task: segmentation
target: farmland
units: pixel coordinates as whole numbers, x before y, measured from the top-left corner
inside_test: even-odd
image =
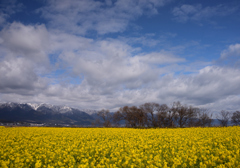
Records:
[[[10,128],[0,127],[0,163],[1,167],[70,167],[124,167],[178,167],[238,167],[240,164],[240,127],[197,128],[153,129],[112,128],[57,128],[35,127],[14,127]]]

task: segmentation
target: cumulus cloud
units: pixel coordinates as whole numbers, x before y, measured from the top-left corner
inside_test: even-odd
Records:
[[[24,58],[16,58],[12,59],[8,59],[1,62],[0,63],[0,89],[1,93],[7,93],[24,94],[22,95],[29,94],[33,95],[37,92],[34,91],[40,92],[38,91],[41,90],[45,88],[47,84],[45,80],[40,78],[34,71],[34,66],[31,62]]]
[[[49,72],[49,61],[48,56],[46,52],[48,43],[48,34],[46,29],[44,25],[30,26],[22,25],[24,24],[14,22],[1,30],[0,35],[0,39],[1,43],[0,48],[1,49],[0,56],[0,87],[1,93],[8,93],[29,94],[33,95],[43,89],[47,86],[47,80],[39,76],[45,73]]]
[[[224,58],[233,57],[231,56],[236,57],[240,57],[240,44],[233,44],[235,45],[231,45],[227,48],[229,49],[224,50],[221,54],[221,59],[226,59]]]
[[[179,7],[175,7],[172,11],[173,16],[174,14],[174,19],[179,22],[196,21],[200,21],[204,19],[208,19],[215,16],[224,16],[229,15],[235,12],[238,8],[239,7],[231,7],[223,5],[219,5],[210,7],[211,6],[204,7],[200,4],[193,5],[185,4]]]
[[[163,50],[164,51],[158,52],[154,52],[147,54],[140,55],[135,57],[135,59],[140,60],[138,61],[144,62],[150,64],[160,65],[174,63],[184,62],[186,60],[183,58],[177,57],[175,56],[171,53],[167,52]]]
[[[24,25],[20,23],[15,22],[5,27],[0,33],[1,43],[3,47],[9,50],[9,52],[15,53],[14,54],[14,56],[18,56],[25,57],[31,60],[38,61],[42,62],[43,61],[46,63],[48,61],[48,57],[46,53],[48,45],[49,45],[48,35],[48,31],[46,29],[44,25],[28,26]]]
[[[231,111],[231,112],[234,111],[238,110],[240,107],[240,99],[239,95],[231,95],[227,96],[221,99],[215,101],[211,103],[209,103],[199,106],[200,108],[213,109],[215,113],[216,114],[224,109],[224,110]]]
[[[164,51],[151,53],[147,54],[143,54],[135,55],[136,49],[130,46],[123,41],[111,39],[101,40],[93,42],[85,43],[89,48],[82,49],[71,51],[63,51],[59,56],[63,64],[71,67],[71,74],[77,76],[84,78],[82,84],[86,83],[91,88],[91,92],[99,94],[112,94],[117,91],[127,89],[137,89],[145,86],[152,82],[157,81],[160,75],[166,73],[167,66],[173,63],[177,64],[185,60],[174,55],[169,52]],[[164,66],[164,68],[159,68],[159,66]],[[172,67],[172,71],[176,70]]]
[[[228,48],[222,51],[220,57],[220,58],[215,61],[215,64],[222,66],[226,66],[230,67],[239,68],[240,66],[240,44],[236,43],[238,44],[233,44],[228,46]]]
[[[60,1],[52,0],[48,2],[48,6],[38,10],[44,18],[48,19],[49,23],[52,28],[57,28],[61,27],[61,29],[70,32],[77,34],[84,34],[91,30],[97,31],[99,34],[103,34],[121,32],[125,30],[128,26],[129,22],[140,16],[144,14],[153,15],[159,12],[158,11],[157,8],[163,6],[171,0],[144,0],[128,1],[124,0],[112,1],[103,1],[103,2],[91,0],[80,0],[82,1],[75,0],[71,0],[67,1],[63,0]]]
[[[216,67],[212,66],[208,66],[200,70],[198,74],[188,77],[178,78],[174,80],[170,84],[174,89],[172,94],[179,95],[179,97],[186,97],[187,101],[196,104],[200,104],[210,103],[221,99],[226,97],[227,96],[232,95],[236,95],[240,94],[240,92],[238,92],[239,88],[240,79],[239,75],[238,75],[240,71],[235,69]]]
[[[44,25],[31,26],[18,23],[13,23],[1,31],[1,64],[0,73],[2,74],[0,83],[2,96],[4,100],[14,100],[41,102],[46,102],[57,104],[67,104],[76,106],[76,102],[82,102],[77,106],[88,108],[93,106],[94,101],[94,108],[115,108],[119,105],[130,104],[140,102],[144,100],[155,100],[155,96],[148,89],[152,83],[157,82],[160,75],[167,72],[164,68],[157,68],[158,65],[166,65],[181,62],[185,60],[165,51],[135,55],[141,51],[132,47],[123,41],[114,39],[96,40],[54,31],[49,32]],[[47,69],[46,61],[52,57],[48,54],[53,54],[57,57],[54,63],[58,68],[64,70],[63,77],[69,76],[82,78],[81,84],[73,84],[69,83],[65,84],[57,83],[51,84],[51,81],[57,80],[57,76],[52,75],[50,80],[44,77],[44,73],[39,73],[38,69]],[[55,72],[49,70],[46,75],[50,75]],[[139,95],[145,95],[144,99]]]
[[[178,77],[177,78],[171,75],[167,75],[155,81],[150,82],[147,87],[140,87],[133,89],[127,89],[123,88],[120,90],[112,90],[111,94],[99,91],[93,91],[91,87],[87,82],[76,86],[70,85],[66,86],[56,85],[51,85],[40,94],[34,96],[34,101],[44,102],[47,99],[49,103],[58,104],[66,104],[81,108],[88,108],[90,107],[94,109],[108,108],[112,110],[116,110],[120,107],[126,105],[139,105],[146,102],[152,102],[165,103],[169,104],[179,100],[184,104],[191,104],[199,107],[210,108],[213,112],[224,109],[231,110],[235,110],[239,108],[239,96],[240,85],[239,70],[228,68],[222,68],[214,66],[210,66],[200,70],[198,74],[186,76]],[[100,84],[98,89],[106,90],[111,85],[102,85]],[[23,96],[22,94],[18,94],[13,100]],[[27,101],[31,101],[30,97],[23,97]],[[5,94],[5,98],[9,97],[12,94]]]
[[[216,111],[222,109],[234,110],[239,108],[240,82],[240,69],[233,66],[223,66],[219,64],[214,65],[208,62],[192,62],[178,55],[179,51],[183,51],[187,46],[172,46],[171,51],[160,49],[153,51],[143,51],[142,47],[153,47],[159,45],[159,39],[156,39],[154,34],[131,37],[107,38],[103,37],[94,39],[84,36],[90,31],[95,31],[101,35],[124,31],[132,20],[144,15],[153,15],[158,12],[158,8],[166,4],[168,0],[145,0],[127,1],[123,0],[115,1],[108,0],[104,1],[83,0],[79,1],[75,0],[65,1],[51,0],[47,2],[48,6],[38,10],[44,18],[49,20],[47,27],[43,24],[33,25],[25,25],[19,22],[7,23],[0,32],[0,99],[6,101],[48,103],[69,105],[75,107],[96,109],[107,108],[115,110],[124,105],[139,105],[146,102],[169,103],[176,101],[201,107],[211,108]],[[231,14],[235,9],[220,5],[213,7],[203,7],[199,5],[184,5],[174,8],[173,13],[177,20],[184,22],[192,20],[200,20],[215,16]],[[239,65],[240,45],[234,44],[223,50],[219,60],[226,63],[232,60],[230,65]],[[192,41],[190,46],[197,45]],[[70,80],[66,82],[59,82],[63,80]],[[2,16],[0,12],[0,22]]]
[[[92,86],[98,90],[103,92],[111,87],[116,89],[120,85],[126,82],[134,81],[141,76],[145,78],[149,78],[144,76],[146,66],[139,63],[134,62],[131,56],[131,52],[134,50],[131,47],[119,41],[111,40],[100,41],[94,42],[89,49],[85,50],[81,50],[76,52],[65,52],[60,55],[60,58],[70,65],[72,65],[73,73],[84,76],[84,80],[91,86]]]
[[[168,51],[162,50],[158,52],[141,53],[140,49],[127,44],[125,40],[110,39],[112,38],[95,40],[84,37],[78,36],[56,31],[48,31],[44,25],[29,26],[18,23],[13,23],[1,31],[1,44],[0,81],[1,99],[6,100],[28,102],[46,102],[56,104],[65,104],[81,108],[91,108],[95,109],[108,108],[112,110],[117,110],[117,108],[126,105],[139,105],[146,102],[171,103],[179,100],[187,104],[197,105],[201,107],[221,108],[226,109],[220,103],[214,104],[216,102],[223,102],[238,97],[240,88],[239,69],[227,67],[211,66],[191,70],[195,74],[175,76],[175,73],[180,70],[184,72],[186,68],[185,64],[186,60]],[[57,57],[53,64],[56,68],[63,69],[63,77],[81,78],[81,82],[76,84],[71,83],[50,83],[54,80],[57,80],[58,76],[51,76],[51,79],[44,77],[44,73],[39,73],[38,69],[47,69],[46,61],[49,62],[49,54],[53,54]],[[239,44],[231,45],[221,53],[221,59],[238,56],[239,52]],[[55,68],[46,71],[48,75],[54,73]],[[234,108],[229,106],[228,109]]]

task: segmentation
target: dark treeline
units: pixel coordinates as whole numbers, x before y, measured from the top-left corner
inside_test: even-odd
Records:
[[[104,109],[98,112],[98,116],[102,119],[101,120],[97,119],[93,124],[94,126],[113,127],[123,126],[127,127],[140,128],[146,128],[144,127],[153,128],[158,128],[156,127],[164,128],[169,127],[167,128],[179,127],[183,128],[184,127],[208,127],[212,126],[213,119],[211,114],[209,110],[197,108],[192,106],[183,105],[179,102],[174,102],[170,108],[167,104],[150,103],[146,103],[139,106],[130,106],[132,107],[127,106],[121,107],[117,112],[111,113],[107,110]],[[230,121],[231,121],[233,125],[240,125],[240,112],[238,111],[231,113],[227,111],[221,111],[217,117],[221,127],[222,126],[227,126]]]

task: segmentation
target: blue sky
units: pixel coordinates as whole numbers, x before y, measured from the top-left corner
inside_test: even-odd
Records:
[[[239,110],[240,106],[240,6],[239,0],[213,0],[209,1],[173,0],[52,0],[45,1],[35,0],[30,1],[24,0],[1,0],[0,5],[0,102],[14,102],[49,103],[57,105],[67,105],[78,108],[98,110],[104,108],[115,110],[125,105],[138,105],[148,102],[166,103],[170,105],[175,101],[180,101],[184,104],[207,108],[214,112],[222,110]]]

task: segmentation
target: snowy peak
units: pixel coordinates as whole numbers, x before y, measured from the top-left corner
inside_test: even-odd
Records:
[[[1,102],[0,107],[7,107],[14,108],[18,106],[18,103],[10,102],[6,102],[8,103],[2,103]]]
[[[64,105],[55,105],[43,103],[17,103],[9,102],[7,103],[0,103],[0,108],[6,107],[11,108],[15,108],[17,107],[23,109],[23,108],[32,109],[36,111],[42,112],[51,113],[51,112],[64,114],[65,113],[82,112],[84,112],[90,115],[95,114],[98,112],[97,110],[83,109],[72,108],[68,106]]]
[[[42,107],[43,108],[51,109],[53,111],[57,113],[63,113],[72,112],[72,108],[67,106],[59,106],[48,104],[40,103],[42,104],[31,103],[27,103],[27,105],[28,105],[35,110],[36,110],[36,111]]]
[[[25,103],[0,103],[0,121],[9,122],[19,122],[34,123],[38,123],[57,124],[79,125],[90,125],[92,121],[93,123],[94,118],[88,114],[83,111],[73,108],[66,106],[58,106],[49,104]]]
[[[87,112],[86,113],[91,115],[94,114],[98,113],[98,111],[96,110],[85,109],[81,109],[81,111]]]
[[[62,113],[72,112],[72,108],[67,106],[59,106],[51,105],[53,106],[49,106],[47,107],[51,109],[55,112]]]
[[[38,108],[39,106],[40,108],[41,104],[31,103],[27,103],[27,105],[29,105],[32,109],[37,110]]]

